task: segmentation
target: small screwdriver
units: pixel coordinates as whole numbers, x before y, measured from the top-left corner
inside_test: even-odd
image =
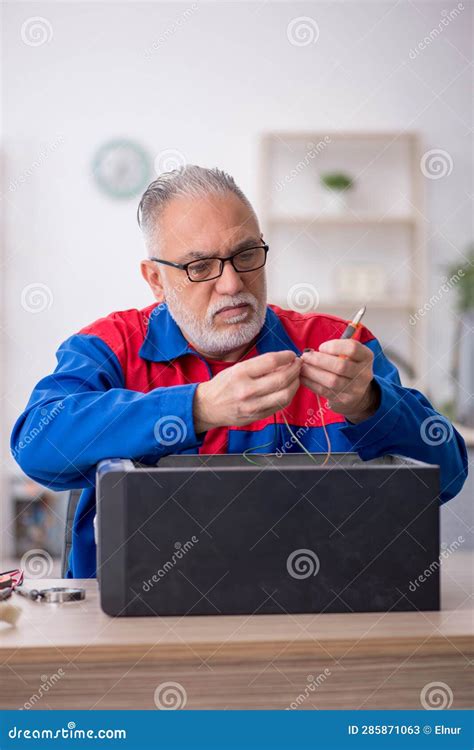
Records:
[[[357,330],[360,326],[360,322],[362,318],[366,311],[366,306],[363,306],[356,314],[351,322],[347,326],[340,337],[340,339],[349,339],[353,337]],[[313,350],[310,348],[305,348],[303,352],[309,352]],[[340,358],[347,359],[346,355],[340,355],[339,354]]]
[[[353,337],[357,330],[360,326],[360,322],[362,318],[366,311],[366,306],[363,306],[356,314],[351,322],[347,326],[339,339],[349,339]]]

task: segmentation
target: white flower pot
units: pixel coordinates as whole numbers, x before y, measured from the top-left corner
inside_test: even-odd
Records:
[[[323,194],[322,209],[324,214],[334,216],[339,216],[347,213],[348,209],[347,194],[347,190],[324,189]]]

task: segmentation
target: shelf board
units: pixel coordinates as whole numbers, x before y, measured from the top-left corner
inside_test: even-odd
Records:
[[[293,225],[310,224],[334,226],[355,225],[386,225],[390,224],[401,225],[411,225],[415,224],[417,220],[414,215],[396,215],[390,216],[388,215],[352,214],[341,216],[335,216],[314,214],[316,215],[273,215],[268,218],[268,223]]]
[[[361,306],[364,301],[360,300],[353,300],[335,301],[324,301],[319,303],[317,308],[308,312],[320,312],[329,313],[340,310],[350,310],[356,312],[357,305]],[[415,304],[408,302],[403,302],[399,303],[393,302],[373,302],[365,300],[367,307],[367,313],[374,311],[390,311],[399,312],[412,310],[416,308]],[[275,302],[271,301],[270,304],[274,304],[284,309],[290,309],[286,300],[284,301],[280,300]]]
[[[396,302],[371,302],[370,299],[366,301],[368,313],[374,310],[381,311],[385,310],[390,311],[405,311],[414,309],[415,305],[407,301],[398,303]],[[352,301],[342,301],[324,302],[320,303],[319,308],[324,310],[326,312],[330,309],[352,309],[359,304],[362,304],[357,300]]]
[[[279,141],[284,140],[309,140],[322,139],[326,136],[330,137],[331,141],[340,140],[346,140],[355,141],[359,140],[374,141],[386,140],[391,141],[419,139],[419,132],[414,130],[398,131],[331,131],[268,131],[261,133],[264,140],[274,140]]]

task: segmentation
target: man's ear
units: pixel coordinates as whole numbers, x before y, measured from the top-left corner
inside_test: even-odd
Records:
[[[140,266],[141,274],[150,287],[155,298],[160,303],[164,301],[164,291],[160,269],[157,268],[157,264],[150,260],[141,260]]]

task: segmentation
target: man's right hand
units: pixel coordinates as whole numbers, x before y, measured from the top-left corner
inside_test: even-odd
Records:
[[[196,390],[193,405],[195,432],[199,434],[215,427],[228,426],[244,426],[252,422],[269,416],[290,404],[300,384],[299,376],[301,361],[293,351],[287,350],[276,352],[271,352],[240,362],[224,370],[208,381],[199,384]]]

